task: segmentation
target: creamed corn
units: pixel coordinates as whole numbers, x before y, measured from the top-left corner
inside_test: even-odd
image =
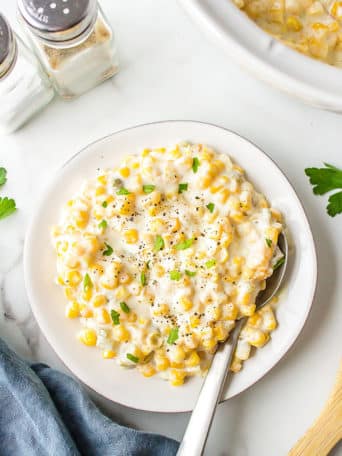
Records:
[[[136,367],[145,378],[158,374],[175,386],[181,385],[187,377],[206,372],[218,343],[227,339],[238,317],[249,316],[241,335],[231,370],[238,371],[249,356],[252,347],[261,347],[268,341],[270,333],[277,325],[271,304],[256,313],[254,301],[282,255],[277,245],[277,238],[282,229],[281,216],[246,179],[243,170],[232,162],[226,154],[219,154],[204,145],[182,143],[170,148],[144,149],[140,155],[127,157],[118,168],[99,171],[98,176],[86,182],[80,190],[64,207],[58,227],[52,228],[52,238],[57,257],[57,284],[63,288],[67,301],[65,313],[67,317],[80,320],[79,342],[100,348],[103,359],[128,367]]]

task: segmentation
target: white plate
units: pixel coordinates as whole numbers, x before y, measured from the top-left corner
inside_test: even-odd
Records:
[[[316,282],[316,254],[311,231],[301,204],[289,182],[273,161],[251,143],[228,130],[204,123],[187,121],[168,121],[138,126],[115,133],[88,146],[69,160],[60,171],[45,193],[37,211],[34,215],[26,237],[24,260],[26,286],[33,312],[45,336],[56,352],[70,370],[85,383],[102,395],[116,402],[132,407],[149,411],[172,412],[192,410],[201,385],[201,378],[191,378],[183,387],[175,388],[158,377],[144,378],[137,371],[122,369],[114,363],[103,360],[99,349],[86,347],[78,342],[75,337],[80,322],[68,320],[64,317],[65,299],[60,287],[54,284],[56,258],[50,243],[50,227],[58,221],[60,208],[77,191],[83,180],[94,176],[97,168],[115,166],[126,154],[139,151],[144,147],[154,147],[170,145],[183,140],[208,144],[221,152],[227,153],[239,164],[247,170],[248,176],[255,186],[267,196],[273,205],[283,211],[295,247],[291,253],[285,291],[280,301],[277,316],[280,326],[273,334],[270,342],[246,363],[242,371],[233,378],[228,391],[223,392],[225,400],[244,390],[256,382],[276,364],[294,342],[303,326],[312,303]]]
[[[342,111],[342,69],[325,64],[301,54],[284,45],[279,41],[273,38],[261,29],[233,4],[233,0],[179,0],[180,3],[198,25],[240,65],[270,84],[313,105],[335,111]]]

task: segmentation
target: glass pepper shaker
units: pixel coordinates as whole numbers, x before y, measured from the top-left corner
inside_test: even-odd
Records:
[[[79,96],[117,73],[118,69],[118,62],[113,32],[96,0],[18,0],[19,12],[19,17],[32,43],[34,49],[54,85],[57,92],[64,98],[68,99]]]
[[[9,24],[4,17],[0,13],[0,133],[5,134],[11,133],[20,127],[26,122],[35,114],[46,106],[54,96],[54,92],[48,79],[34,55],[21,40],[12,30]]]

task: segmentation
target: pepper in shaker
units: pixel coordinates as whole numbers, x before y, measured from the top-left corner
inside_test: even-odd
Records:
[[[42,109],[50,102],[54,95],[54,92],[49,80],[43,71],[38,61],[34,55],[13,31],[4,16],[0,15],[0,134],[7,134],[16,130],[29,120],[32,116]]]
[[[77,97],[116,74],[118,70],[118,60],[115,45],[114,34],[96,0],[18,0],[19,17],[36,53],[60,96],[67,99]]]

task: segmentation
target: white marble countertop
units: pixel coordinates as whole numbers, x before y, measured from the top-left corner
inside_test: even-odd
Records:
[[[342,166],[342,148],[341,144],[342,116],[310,108],[264,85],[243,72],[218,49],[194,26],[175,1],[132,0],[120,1],[103,0],[102,4],[116,32],[121,56],[121,71],[115,78],[73,102],[54,101],[44,112],[16,134],[0,139],[0,165],[8,169],[8,182],[3,192],[16,199],[19,210],[16,214],[0,222],[0,334],[21,355],[65,369],[43,337],[31,313],[24,286],[22,260],[25,231],[36,201],[55,172],[65,160],[88,143],[109,133],[135,124],[167,119],[191,119],[211,122],[230,128],[250,139],[271,155],[288,176],[303,202],[312,226],[318,250],[319,268],[318,288],[312,310],[304,330],[286,357],[261,381],[244,393],[219,406],[205,454],[216,456],[284,456],[318,414],[332,386],[341,355],[342,299],[342,251],[341,247],[342,215],[332,219],[325,214],[326,197],[314,197],[303,168],[327,162]],[[188,414],[161,415],[131,410],[95,397],[111,417],[138,428],[163,433],[180,440],[188,419]],[[0,0],[0,9],[17,28],[14,1]],[[342,454],[341,446],[333,454]]]

